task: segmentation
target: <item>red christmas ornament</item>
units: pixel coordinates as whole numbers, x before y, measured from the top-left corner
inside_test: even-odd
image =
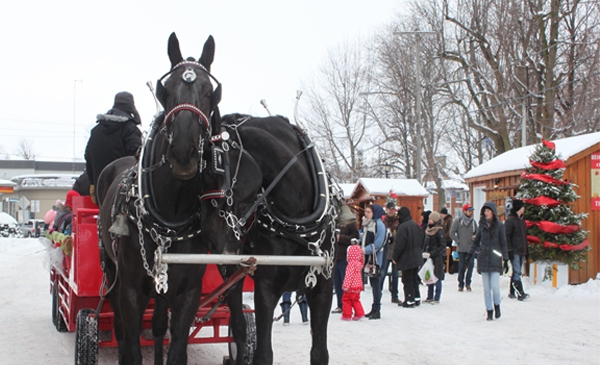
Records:
[[[553,142],[542,139],[542,143],[547,147],[551,149],[555,149],[555,144]]]

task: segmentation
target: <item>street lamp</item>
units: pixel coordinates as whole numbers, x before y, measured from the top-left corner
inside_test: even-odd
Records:
[[[383,167],[385,174],[386,179],[390,178],[389,177],[389,173],[391,170],[391,165],[389,163],[385,163]]]
[[[83,80],[76,80],[78,79],[74,80],[74,89],[73,110],[73,162],[72,169],[74,173],[75,171],[76,148],[76,88],[77,82],[83,83]]]

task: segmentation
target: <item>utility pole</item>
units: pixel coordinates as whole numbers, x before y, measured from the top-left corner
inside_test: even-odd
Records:
[[[76,148],[76,88],[77,82],[83,83],[83,80],[76,80],[78,79],[74,80],[74,91],[73,112],[73,160],[72,171],[75,172]]]
[[[415,90],[416,96],[416,121],[417,125],[416,156],[416,175],[418,183],[422,183],[422,148],[421,146],[422,142],[421,129],[422,125],[421,118],[421,84],[420,61],[420,50],[421,36],[430,35],[437,35],[439,32],[429,31],[410,31],[406,32],[394,32],[394,35],[415,35],[415,62],[416,84]]]

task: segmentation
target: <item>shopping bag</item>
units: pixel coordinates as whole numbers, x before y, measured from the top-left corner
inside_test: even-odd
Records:
[[[428,258],[425,263],[419,271],[418,274],[422,281],[426,284],[435,284],[438,280],[434,273],[434,266],[433,261],[429,258]]]

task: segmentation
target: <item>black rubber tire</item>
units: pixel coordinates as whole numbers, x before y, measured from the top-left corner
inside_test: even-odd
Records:
[[[253,361],[253,356],[256,349],[256,325],[255,320],[254,313],[244,313],[244,317],[246,321],[246,331],[247,337],[246,348],[246,352],[244,360],[244,365],[252,365]],[[228,344],[229,356],[229,364],[235,364],[237,356],[237,348],[235,342],[231,342]],[[250,309],[250,306],[243,304],[244,309]],[[229,336],[231,336],[231,327],[229,327]]]
[[[68,330],[67,326],[62,316],[59,311],[59,305],[58,286],[55,280],[53,287],[52,294],[52,321],[55,327],[58,332],[67,332]]]
[[[97,365],[98,361],[98,322],[91,316],[96,310],[86,308],[79,311],[77,315],[75,341],[75,365]]]

